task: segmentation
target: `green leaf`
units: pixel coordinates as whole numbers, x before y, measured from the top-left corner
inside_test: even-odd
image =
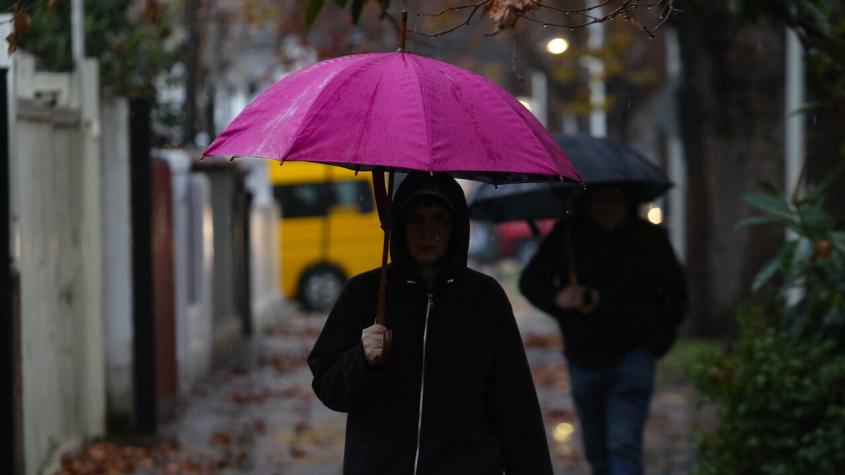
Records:
[[[814,251],[814,247],[812,242],[805,238],[799,238],[789,242],[794,243],[794,247],[789,256],[786,256],[782,262],[783,271],[786,279],[789,283],[800,277],[811,263],[811,259]]]
[[[785,220],[781,218],[772,216],[764,215],[751,216],[753,217],[746,218],[739,222],[736,226],[737,229],[740,229],[753,226],[767,224],[791,224],[791,221]]]
[[[782,269],[781,260],[780,256],[771,259],[757,274],[754,278],[752,284],[752,291],[756,292],[764,286],[776,273]]]
[[[828,234],[830,243],[841,253],[845,253],[845,231],[833,231]]]
[[[799,209],[799,214],[803,223],[813,234],[826,231],[834,226],[834,220],[824,209],[818,206],[801,206]]]
[[[353,0],[351,8],[351,13],[353,24],[357,24],[359,20],[363,10],[366,0]]]
[[[745,195],[745,201],[762,211],[774,217],[777,217],[793,225],[798,225],[799,222],[795,212],[789,205],[785,198],[779,194],[775,195],[771,193],[750,193]]]
[[[305,21],[307,26],[311,26],[316,19],[324,4],[324,0],[309,0],[308,4],[305,11]]]
[[[774,275],[779,272],[785,274],[789,274],[796,251],[799,245],[800,240],[793,240],[785,243],[778,252],[776,256],[769,261],[757,274],[754,278],[752,284],[752,291],[756,292],[762,288],[765,284],[769,282]]]

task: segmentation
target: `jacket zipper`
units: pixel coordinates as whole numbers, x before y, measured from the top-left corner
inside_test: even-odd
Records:
[[[423,336],[422,349],[421,387],[420,390],[418,420],[417,441],[415,454],[414,475],[417,474],[419,463],[421,432],[423,409],[423,401],[425,381],[425,366],[426,358],[427,336],[430,312],[433,296],[433,292],[427,292],[427,297],[426,312]]]

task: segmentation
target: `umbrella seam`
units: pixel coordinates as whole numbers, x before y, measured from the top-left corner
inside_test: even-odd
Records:
[[[433,152],[432,147],[431,132],[429,124],[429,108],[422,90],[422,85],[418,68],[417,69],[418,64],[413,55],[407,54],[412,60],[412,69],[417,79],[417,89],[419,93],[421,105],[422,103],[424,124],[426,132],[426,136],[427,146],[431,160],[431,169],[437,168],[435,166],[436,157]]]
[[[436,70],[445,77],[450,86],[450,90],[458,103],[462,106],[461,107],[467,114],[480,143],[481,143],[490,161],[496,163],[501,163],[501,160],[498,159],[498,155],[492,153],[489,145],[480,132],[475,115],[471,113],[469,109],[458,93],[458,89],[457,85],[446,72],[439,68]]]
[[[361,133],[360,133],[356,142],[354,154],[351,156],[357,156],[363,142],[364,137],[368,135],[366,132],[370,129],[371,121],[373,115],[374,107],[368,107],[366,118],[363,122],[363,129]],[[385,71],[386,70],[382,70],[378,80],[375,85],[374,88],[370,103],[372,105],[372,100],[376,95],[384,77]]]

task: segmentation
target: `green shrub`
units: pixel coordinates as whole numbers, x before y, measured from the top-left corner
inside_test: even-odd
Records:
[[[760,474],[777,475],[810,474],[845,474],[845,357],[834,340],[826,340],[819,343],[796,340],[786,333],[773,328],[753,309],[740,315],[741,337],[732,352],[725,354],[715,350],[708,351],[693,367],[691,377],[707,402],[713,403],[721,425],[714,432],[703,436],[699,445],[700,463],[695,472],[702,475]]]
[[[845,227],[825,212],[824,199],[835,179],[836,174],[820,186],[809,186],[803,198],[791,200],[770,186],[765,186],[762,192],[748,195],[746,200],[764,213],[745,221],[743,225],[776,224],[790,230],[795,237],[786,241],[779,253],[759,273],[754,282],[755,304],[738,312],[740,336],[730,352],[706,351],[692,367],[691,376],[706,402],[712,404],[720,422],[716,431],[702,436],[699,445],[699,462],[695,472],[701,475],[791,475],[796,474],[845,475],[845,300]]]

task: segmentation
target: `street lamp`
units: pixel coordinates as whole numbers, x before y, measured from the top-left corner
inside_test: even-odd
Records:
[[[569,42],[565,39],[561,37],[556,37],[549,40],[546,45],[546,49],[550,54],[557,55],[563,54],[569,47]]]

